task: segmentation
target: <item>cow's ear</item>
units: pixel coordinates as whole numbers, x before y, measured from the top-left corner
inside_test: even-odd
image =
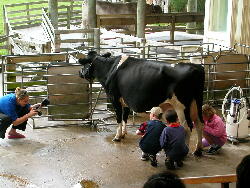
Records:
[[[101,56],[107,58],[111,56],[111,53],[109,52],[106,53]]]
[[[89,51],[88,54],[88,56],[96,56],[97,54],[97,52],[95,51]]]
[[[91,60],[87,58],[81,58],[77,61],[82,65],[86,65],[85,64],[91,63]]]

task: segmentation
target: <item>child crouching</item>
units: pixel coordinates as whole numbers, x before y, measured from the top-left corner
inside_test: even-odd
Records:
[[[177,122],[178,118],[177,113],[173,110],[168,110],[166,114],[166,119],[168,126],[164,128],[160,138],[160,142],[161,146],[164,150],[166,155],[166,159],[165,164],[168,169],[171,170],[175,169],[175,162],[178,167],[182,167],[183,166],[183,162],[184,157],[188,154],[189,150],[185,142],[185,131],[184,127]]]
[[[146,122],[146,125],[144,125],[145,132],[144,132],[141,127],[140,130],[136,133],[139,134],[141,132],[143,135],[141,139],[140,140],[139,145],[141,149],[143,152],[141,160],[142,159],[143,160],[147,158],[148,157],[150,161],[152,166],[156,167],[157,166],[157,162],[156,155],[161,149],[160,143],[159,139],[164,128],[166,127],[164,123],[161,121],[160,120],[162,113],[162,111],[160,107],[153,107],[150,112],[150,120]]]

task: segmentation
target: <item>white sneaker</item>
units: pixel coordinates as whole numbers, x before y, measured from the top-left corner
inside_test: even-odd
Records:
[[[146,161],[149,160],[149,155],[143,152],[142,151],[141,159],[142,161]]]

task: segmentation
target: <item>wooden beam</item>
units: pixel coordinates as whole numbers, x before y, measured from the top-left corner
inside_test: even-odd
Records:
[[[46,1],[35,1],[37,2],[33,2],[21,3],[10,4],[4,5],[7,7],[13,7],[27,5],[41,4],[44,4],[48,2]]]
[[[50,54],[46,54],[30,55],[20,55],[8,56],[4,56],[4,61],[5,59],[6,64],[12,64],[24,62],[46,62],[61,61],[65,61],[67,55],[68,57],[69,53],[48,53]],[[84,54],[78,53],[70,53],[70,55],[72,55],[76,57],[77,58],[84,58],[85,56]]]
[[[164,14],[156,14],[146,15],[146,17],[145,24],[162,23],[172,23],[173,21],[176,23],[196,22],[203,22],[204,18],[204,14],[202,13],[168,13]],[[136,15],[134,14],[123,14],[119,15],[116,14],[112,15],[98,15],[98,26],[109,25],[131,25],[136,24]]]
[[[11,63],[16,64],[14,63],[27,62],[43,62],[60,61],[64,61],[65,59],[65,54],[46,54],[44,55],[30,55],[14,56],[6,56],[6,58],[7,64]]]
[[[192,177],[181,178],[181,179],[184,183],[185,184],[195,184],[212,183],[229,183],[236,182],[237,180],[236,174],[227,174],[229,175],[224,175],[208,176]]]
[[[72,30],[56,30],[54,31],[56,35],[57,34],[64,34],[79,33],[92,33],[95,31],[92,29],[76,29]]]

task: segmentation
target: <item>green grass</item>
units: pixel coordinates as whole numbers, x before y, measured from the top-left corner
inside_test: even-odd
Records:
[[[0,12],[0,36],[5,34],[4,32],[3,17],[3,5],[9,4],[22,3],[27,2],[27,0],[0,0],[0,9],[1,7]],[[0,50],[0,56],[2,53],[2,55],[7,53],[7,51],[5,50]]]
[[[9,4],[22,3],[27,2],[27,0],[0,0],[0,5],[1,9],[0,14],[0,35],[3,35],[4,34],[3,21],[3,5]]]
[[[12,18],[15,17],[15,20],[9,20],[12,27],[16,26],[18,26],[13,23],[20,22],[18,25],[29,24],[27,23],[20,23],[23,21],[27,21],[27,18],[20,18],[27,15],[26,6],[27,5],[22,5],[20,6],[10,7],[6,8],[8,9],[8,18]],[[42,0],[0,0],[0,8],[1,6],[0,15],[0,36],[3,35],[5,35],[4,31],[4,27],[3,22],[4,22],[3,17],[3,5],[12,4],[26,3],[44,1]],[[38,8],[40,10],[33,10],[28,13],[31,15],[32,15],[31,22],[29,23],[40,23],[41,21],[41,17],[40,15],[42,11],[42,7],[48,7],[48,4],[46,0],[45,3],[39,4],[30,5],[30,9],[34,8]],[[58,2],[58,4],[59,6],[64,5],[70,5],[70,2]],[[10,11],[15,11],[17,10],[21,11],[19,13],[11,14]],[[4,50],[0,50],[0,55],[2,54],[6,54],[6,51]],[[62,8],[58,10],[61,11],[66,11],[66,8]],[[80,4],[80,2],[76,2],[73,4]],[[33,19],[37,19],[36,21]],[[36,15],[35,17],[33,16]],[[0,44],[1,46],[1,42]]]

